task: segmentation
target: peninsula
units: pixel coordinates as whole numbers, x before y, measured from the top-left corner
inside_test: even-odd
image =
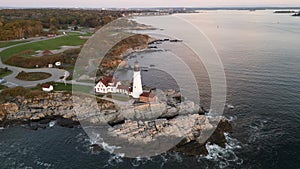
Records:
[[[36,10],[1,10],[0,13],[8,19],[4,23],[0,22],[0,39],[9,41],[0,49],[1,61],[0,61],[2,79],[0,99],[0,127],[8,128],[17,125],[33,130],[47,129],[56,125],[64,127],[77,127],[81,121],[92,125],[97,124],[108,126],[107,134],[111,137],[125,140],[131,144],[148,145],[160,137],[176,137],[182,140],[169,151],[176,151],[191,155],[205,155],[209,152],[205,149],[207,144],[216,144],[222,147],[226,146],[225,133],[231,132],[232,128],[228,120],[222,117],[211,118],[206,115],[207,111],[198,104],[186,99],[180,92],[173,89],[163,90],[145,89],[141,81],[141,70],[137,61],[134,66],[134,75],[132,84],[125,85],[112,76],[113,70],[123,63],[128,53],[146,49],[155,49],[156,45],[165,41],[181,43],[183,41],[166,39],[162,40],[153,39],[149,35],[137,34],[122,40],[109,50],[104,58],[100,69],[96,72],[97,78],[85,77],[79,77],[79,79],[73,79],[74,67],[82,46],[97,29],[109,22],[125,15],[140,15],[141,11],[133,11],[127,12],[113,11],[109,12],[90,10],[80,19],[79,15],[84,11],[70,10],[56,10],[48,9],[44,11]],[[136,30],[153,29],[146,25],[142,25],[130,20],[123,20],[127,24],[132,25]],[[12,27],[23,25],[19,35],[13,32],[4,36],[1,32]],[[110,96],[115,93],[125,95],[130,98],[128,102],[122,102]],[[48,18],[48,14],[53,17],[57,11],[68,17]],[[208,139],[200,142],[203,133],[212,133]],[[47,18],[41,21],[35,19],[24,22],[31,16]],[[80,88],[83,93],[71,93],[72,88]],[[17,15],[17,19],[9,16],[13,12]],[[76,104],[76,100],[80,100],[80,105]],[[34,31],[28,34],[28,30]],[[162,100],[159,96],[164,96]]]

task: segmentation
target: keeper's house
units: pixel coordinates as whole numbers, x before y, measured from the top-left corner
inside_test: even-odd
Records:
[[[106,76],[102,78],[101,78],[99,82],[96,84],[95,88],[95,92],[98,93],[106,94],[109,93],[119,93],[123,94],[130,95],[130,88],[128,86],[122,85],[120,84],[122,83],[113,76]]]

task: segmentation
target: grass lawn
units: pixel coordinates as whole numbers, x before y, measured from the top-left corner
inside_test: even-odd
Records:
[[[73,73],[74,69],[74,66],[65,66],[67,67],[63,67],[63,69],[69,71],[71,73]]]
[[[119,101],[124,101],[122,102],[126,101],[125,102],[130,100],[130,97],[127,95],[117,94],[113,94],[112,93],[111,98]]]
[[[73,87],[75,91],[78,92],[86,93],[90,93],[90,92],[93,88],[89,86],[79,85],[75,84],[71,85],[73,84],[66,84],[66,85],[63,83],[55,83],[53,84],[54,90],[55,91],[65,91],[72,92]]]
[[[6,41],[8,42],[4,41],[0,42],[0,48],[2,48],[14,45],[27,42],[30,42],[25,40],[23,41]]]
[[[0,78],[2,78],[11,74],[12,72],[13,71],[2,69],[4,68],[0,68]]]
[[[4,62],[10,57],[17,54],[21,53],[22,51],[29,50],[37,51],[40,50],[51,50],[60,49],[61,46],[76,46],[84,44],[86,41],[85,39],[81,39],[77,36],[79,35],[66,35],[68,36],[64,36],[52,39],[36,42],[31,43],[18,46],[14,47],[8,49],[3,51],[0,53],[2,61]]]
[[[19,73],[16,77],[17,79],[27,81],[34,81],[43,80],[48,78],[52,76],[51,74],[42,72],[30,72],[28,73],[23,71]]]

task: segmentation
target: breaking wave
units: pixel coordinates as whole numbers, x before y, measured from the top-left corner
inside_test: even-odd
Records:
[[[243,160],[238,157],[235,152],[236,151],[239,149],[243,148],[242,147],[237,139],[231,137],[229,133],[225,133],[225,135],[227,142],[225,148],[219,146],[215,144],[206,143],[206,147],[208,151],[208,155],[206,156],[201,156],[198,158],[198,162],[203,162],[204,159],[207,160],[215,162],[214,165],[214,167],[221,168],[225,168],[231,166],[239,165],[243,164]]]

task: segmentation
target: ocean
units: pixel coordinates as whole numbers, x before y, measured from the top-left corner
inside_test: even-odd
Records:
[[[299,44],[300,34],[300,17],[293,17],[288,14],[274,14],[272,10],[252,11],[226,10],[219,10],[215,11],[204,11],[194,14],[178,14],[172,16],[188,22],[196,27],[210,40],[218,53],[223,64],[226,77],[227,87],[226,104],[228,105],[223,114],[230,120],[233,126],[233,133],[227,135],[228,146],[224,149],[215,145],[208,146],[209,155],[196,157],[185,156],[178,153],[164,154],[146,159],[130,159],[124,158],[104,152],[94,152],[88,147],[93,141],[89,139],[80,127],[70,129],[57,126],[51,128],[34,131],[18,126],[0,130],[0,168],[174,168],[178,169],[185,168],[250,168],[259,169],[300,168],[300,52]],[[168,88],[177,86],[169,75],[162,83],[158,83],[165,73],[150,69],[141,73],[145,78],[144,83],[154,87]],[[160,30],[146,32],[155,36],[167,33],[168,16],[151,16],[134,18],[139,22],[163,28]],[[209,82],[206,75],[196,74],[196,79],[204,80],[199,87],[202,104],[208,109],[210,101]],[[159,51],[154,53],[135,53],[132,62],[137,58],[143,63],[143,58],[170,56],[167,51]],[[191,64],[191,69],[204,70],[202,64]],[[182,27],[183,34],[186,25],[177,24],[172,26]],[[172,48],[172,44],[161,44],[160,47],[168,47]],[[160,62],[154,62],[154,66]]]

